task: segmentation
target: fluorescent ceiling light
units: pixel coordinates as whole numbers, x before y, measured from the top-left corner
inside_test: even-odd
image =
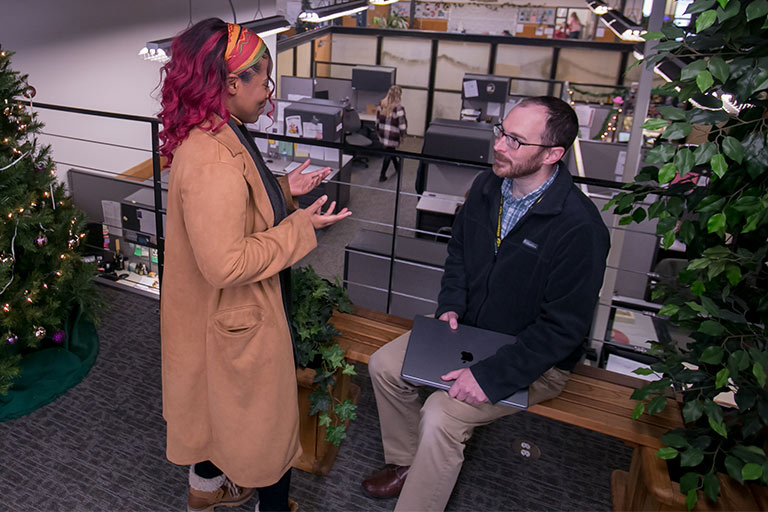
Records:
[[[601,0],[591,0],[587,1],[587,5],[592,12],[598,15],[603,15],[607,13],[611,8]]]
[[[368,0],[354,0],[356,1],[345,2],[316,8],[312,8],[299,14],[298,19],[305,22],[312,23],[318,23],[357,13],[369,8]]]
[[[637,24],[620,13],[614,10],[611,10],[599,18],[615,34],[624,41],[637,42],[645,42],[645,39],[642,37],[647,31]]]
[[[283,16],[273,16],[239,24],[246,28],[264,38],[290,29],[291,25]],[[164,39],[148,42],[145,47],[141,49],[138,55],[146,60],[164,63],[170,60],[171,56],[171,45],[173,38]]]
[[[396,3],[400,0],[370,0],[371,5],[379,5],[377,6],[385,5],[389,5],[395,3]]]

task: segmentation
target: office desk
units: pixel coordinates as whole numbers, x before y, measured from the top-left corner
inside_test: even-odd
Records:
[[[458,196],[429,192],[425,192],[419,200],[417,206],[417,212],[416,225],[417,229],[437,233],[441,228],[452,227],[457,212],[464,201],[463,196]],[[447,242],[449,238],[439,237],[435,237],[430,234],[416,232],[416,236],[420,238],[433,238],[437,241],[442,242]]]
[[[352,155],[342,154],[342,168],[335,168],[331,166],[331,173],[325,178],[321,184],[309,193],[299,198],[299,206],[305,208],[309,206],[323,194],[328,196],[328,205],[332,201],[337,201],[337,210],[346,207],[349,201],[349,186],[343,183],[350,183],[351,171],[351,165]],[[286,168],[293,162],[293,158],[286,158],[278,157],[276,158],[265,158],[265,161],[273,174],[277,176],[282,176],[286,174]]]
[[[364,122],[371,122],[371,123],[375,122],[376,118],[375,114],[359,113],[358,113],[360,120]]]

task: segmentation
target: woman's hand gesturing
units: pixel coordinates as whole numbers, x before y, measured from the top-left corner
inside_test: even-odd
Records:
[[[289,182],[290,192],[292,196],[300,196],[308,193],[317,186],[329,175],[331,171],[329,167],[324,168],[310,173],[301,174],[310,164],[310,159],[308,159],[295,169],[287,174],[288,184]]]
[[[332,202],[324,214],[321,210],[323,205],[328,199],[326,195],[323,195],[307,208],[304,210],[310,215],[310,219],[315,229],[321,229],[331,225],[351,215],[353,213],[346,208],[344,208],[336,214],[333,213],[336,205],[335,201]]]

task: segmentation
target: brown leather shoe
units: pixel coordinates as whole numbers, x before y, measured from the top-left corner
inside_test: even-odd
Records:
[[[392,464],[387,464],[380,470],[372,474],[362,482],[363,489],[370,495],[377,498],[389,498],[398,496],[402,489],[408,473],[410,466],[400,466]]]

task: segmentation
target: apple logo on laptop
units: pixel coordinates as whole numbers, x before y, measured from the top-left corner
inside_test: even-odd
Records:
[[[462,351],[461,354],[461,359],[463,363],[467,363],[473,361],[474,358],[472,353],[468,351]]]

